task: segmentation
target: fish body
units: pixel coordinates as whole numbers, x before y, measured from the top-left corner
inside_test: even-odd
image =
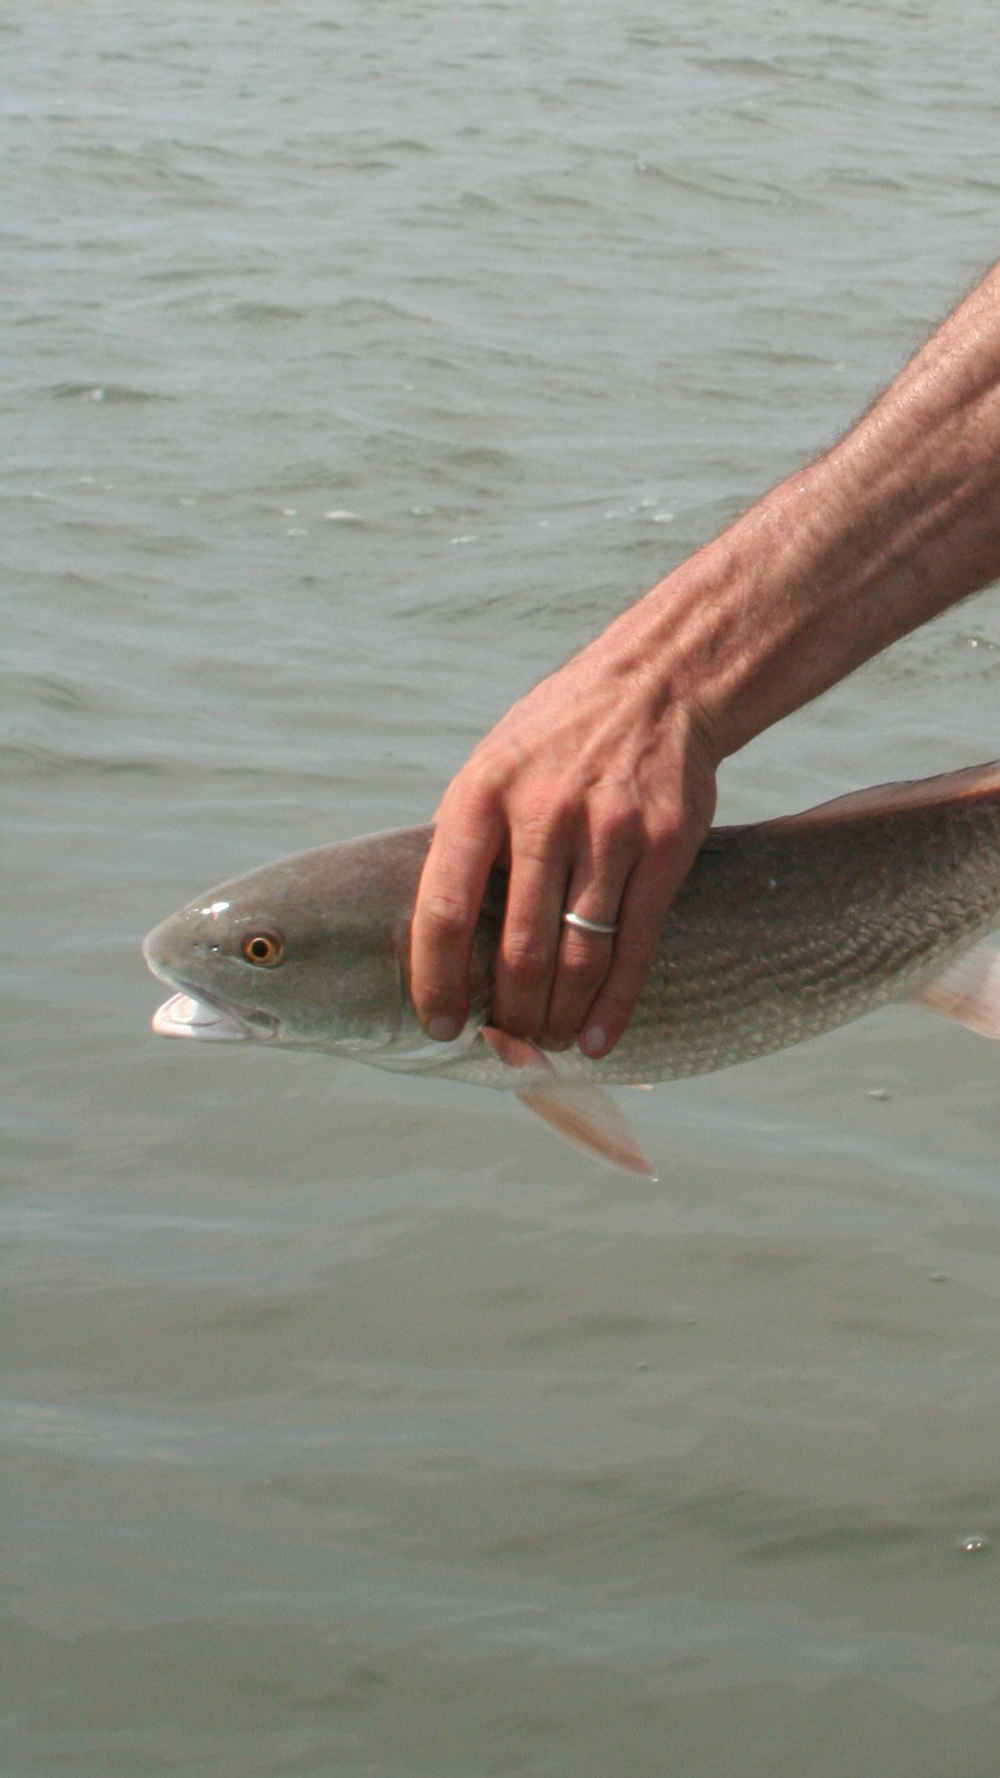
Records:
[[[745,826],[713,828],[667,915],[653,966],[628,1028],[611,1054],[595,1062],[573,1049],[550,1055],[492,1031],[489,1022],[493,962],[502,924],[507,879],[493,871],[472,945],[472,1009],[464,1032],[450,1045],[431,1042],[418,1024],[409,994],[409,923],[432,828],[399,830],[308,851],[259,868],[202,895],[151,932],[142,948],[151,970],[181,992],[153,1020],[165,1034],[243,1038],[326,1051],[384,1067],[528,1093],[545,1084],[644,1084],[720,1069],[820,1034],[890,1002],[919,996],[959,1017],[958,1000],[983,1000],[984,970],[954,977],[955,966],[1000,922],[1000,763],[911,784],[881,786],[790,817]],[[977,1028],[986,1029],[993,1014],[980,1008]]]

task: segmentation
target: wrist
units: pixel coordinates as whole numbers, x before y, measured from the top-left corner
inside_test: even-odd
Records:
[[[643,704],[649,727],[676,723],[678,716],[697,733],[700,749],[713,769],[775,718],[768,714],[765,687],[769,659],[781,641],[774,613],[766,626],[759,621],[763,605],[781,605],[776,587],[762,596],[763,569],[739,522],[683,563],[613,623],[594,645],[596,673],[616,680],[629,704]]]

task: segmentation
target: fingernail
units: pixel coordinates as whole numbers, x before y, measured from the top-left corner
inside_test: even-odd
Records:
[[[597,1056],[603,1051],[606,1041],[606,1035],[604,1029],[596,1025],[588,1029],[585,1033],[582,1040],[582,1047],[588,1055]]]
[[[430,1036],[437,1041],[446,1042],[454,1039],[458,1032],[458,1022],[449,1015],[437,1015],[430,1020],[427,1028]]]

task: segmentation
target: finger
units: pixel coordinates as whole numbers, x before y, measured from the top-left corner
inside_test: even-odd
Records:
[[[664,916],[673,896],[685,876],[688,860],[683,859],[683,868],[666,870],[663,859],[650,855],[635,867],[623,894],[612,962],[603,985],[585,1017],[579,1046],[585,1055],[596,1059],[608,1053],[625,1030],[648,975],[657,947]]]
[[[472,940],[489,873],[505,841],[501,822],[494,817],[472,818],[472,811],[446,809],[433,837],[421,877],[411,927],[410,954],[410,992],[420,1023],[431,1037],[445,1042],[456,1036],[466,1022],[469,1006],[469,971]]]
[[[559,945],[560,925],[569,868],[566,844],[550,836],[538,839],[533,847],[513,851],[503,932],[496,957],[494,977],[493,1022],[514,1036],[535,1038],[542,1035]]]
[[[546,1016],[545,1041],[551,1048],[565,1047],[579,1034],[588,1011],[605,981],[612,964],[617,935],[585,932],[563,922],[553,983]],[[573,872],[566,899],[566,907],[582,917],[609,925],[616,925],[629,872],[635,859],[630,849],[619,848],[618,855],[599,868],[590,857]]]

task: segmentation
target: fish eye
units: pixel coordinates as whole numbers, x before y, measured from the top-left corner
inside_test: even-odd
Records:
[[[241,947],[243,956],[249,963],[262,967],[272,967],[281,961],[284,949],[284,941],[278,933],[268,930],[261,930],[245,935]]]

